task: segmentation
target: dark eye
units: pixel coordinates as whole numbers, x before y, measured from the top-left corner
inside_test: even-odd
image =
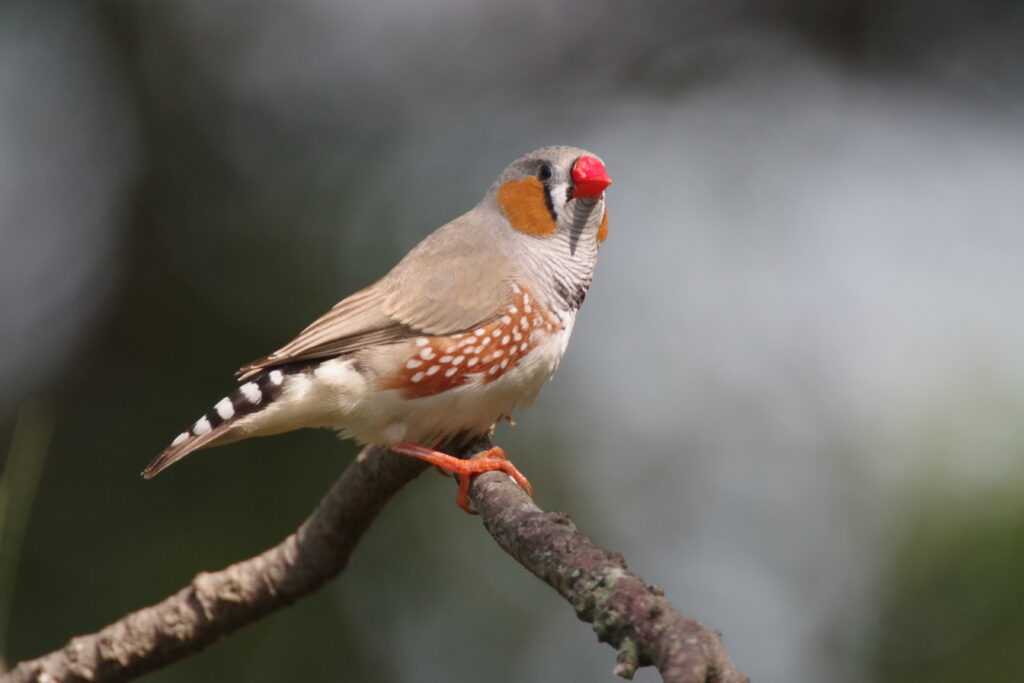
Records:
[[[547,181],[552,177],[553,173],[552,166],[551,168],[550,164],[544,163],[540,167],[537,173],[537,177],[542,181]]]

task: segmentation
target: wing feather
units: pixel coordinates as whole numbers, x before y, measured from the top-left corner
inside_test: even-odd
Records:
[[[301,361],[352,353],[373,345],[394,343],[422,335],[439,336],[455,334],[484,325],[498,317],[511,301],[512,266],[507,256],[497,249],[488,226],[474,210],[448,224],[426,238],[380,281],[344,299],[302,331],[296,338],[273,353],[243,366],[237,373],[244,379],[265,368]]]

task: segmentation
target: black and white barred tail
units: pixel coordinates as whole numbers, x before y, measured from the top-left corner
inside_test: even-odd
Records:
[[[144,478],[149,479],[195,450],[231,442],[231,427],[242,418],[260,411],[277,399],[281,394],[286,372],[279,369],[273,369],[259,374],[240,386],[236,391],[219,401],[187,430],[178,435],[142,472]]]

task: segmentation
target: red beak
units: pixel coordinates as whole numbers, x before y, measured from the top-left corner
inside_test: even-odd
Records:
[[[599,159],[591,156],[583,156],[577,160],[572,171],[572,176],[574,183],[573,199],[583,197],[599,197],[612,182],[608,175],[604,165]]]

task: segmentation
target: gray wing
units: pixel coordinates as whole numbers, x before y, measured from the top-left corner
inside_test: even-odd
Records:
[[[454,334],[481,326],[499,317],[512,298],[513,264],[486,238],[491,234],[473,211],[448,224],[429,236],[409,253],[394,269],[378,282],[344,299],[302,331],[296,338],[270,355],[243,366],[239,371],[242,380],[266,368],[294,362],[351,353],[372,345],[393,343],[421,335],[438,336]]]

